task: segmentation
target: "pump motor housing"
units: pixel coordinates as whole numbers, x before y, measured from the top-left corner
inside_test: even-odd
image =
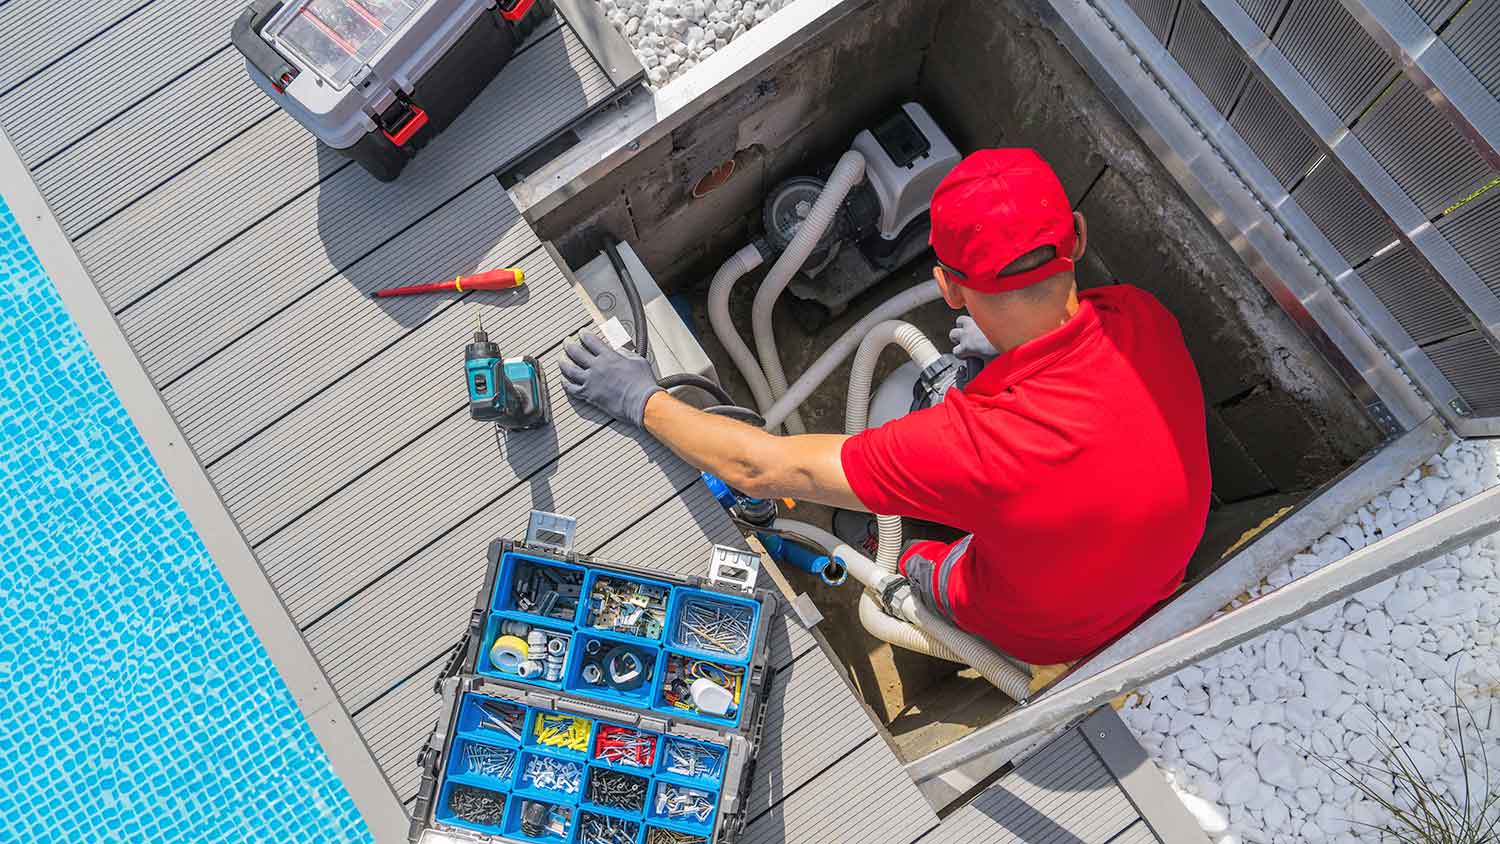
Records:
[[[848,194],[839,215],[788,289],[803,304],[793,311],[810,330],[829,316],[842,312],[851,300],[927,250],[930,225],[928,213],[932,194],[941,179],[960,162],[962,155],[920,103],[908,102],[888,118],[856,135],[851,147],[865,159],[865,179]],[[777,252],[787,247],[824,185],[823,178],[797,175],[774,187],[761,210],[767,241]]]

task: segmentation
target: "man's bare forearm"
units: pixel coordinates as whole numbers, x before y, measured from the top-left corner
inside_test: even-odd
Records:
[[[692,466],[715,475],[746,494],[769,498],[789,497],[853,509],[863,509],[843,473],[839,451],[847,437],[840,435],[810,435],[779,437],[747,424],[704,412],[678,400],[662,391],[649,398],[645,410],[645,428]]]

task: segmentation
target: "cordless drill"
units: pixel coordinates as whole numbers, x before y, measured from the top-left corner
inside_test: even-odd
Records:
[[[471,418],[480,421],[490,421],[507,430],[523,430],[543,426],[549,421],[547,400],[548,393],[542,369],[537,359],[531,356],[503,358],[498,345],[491,341],[480,324],[465,351],[465,370]]]

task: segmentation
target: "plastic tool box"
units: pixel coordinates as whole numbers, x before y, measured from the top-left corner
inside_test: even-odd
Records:
[[[255,0],[233,24],[232,42],[245,58],[250,76],[272,99],[326,145],[356,161],[381,181],[394,180],[407,162],[424,144],[448,126],[509,61],[516,47],[537,24],[554,13],[551,0],[433,0]]]
[[[566,538],[571,536],[571,519],[534,512],[526,543],[497,539],[489,548],[486,580],[466,635],[437,685],[444,701],[439,722],[419,757],[423,781],[414,807],[410,841],[513,841],[531,844],[724,844],[736,839],[743,828],[769,688],[769,629],[780,603],[774,592],[740,588],[754,582],[756,555],[721,546],[714,548],[715,569],[740,568],[741,580],[670,576],[572,553]],[[701,712],[691,691],[673,691],[685,671],[714,683],[739,675],[726,712]],[[518,667],[542,653],[540,674]]]

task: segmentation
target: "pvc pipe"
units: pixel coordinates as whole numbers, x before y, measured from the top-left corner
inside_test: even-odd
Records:
[[[912,625],[917,635],[924,635],[945,647],[962,663],[972,666],[1000,690],[1020,702],[1026,701],[1030,693],[1030,676],[983,640],[960,630],[945,619],[921,605],[904,577],[884,570],[873,561],[826,530],[807,523],[779,518],[772,527],[803,537],[822,546],[845,565],[850,575],[875,593],[891,589],[893,609]]]
[[[824,351],[792,386],[762,414],[766,418],[768,430],[773,430],[785,420],[788,414],[810,396],[857,347],[863,337],[879,323],[901,315],[917,307],[941,299],[941,293],[936,282],[929,280],[889,299],[857,322]]]
[[[849,192],[864,179],[865,160],[862,154],[850,149],[842,155],[808,215],[799,227],[791,242],[767,274],[756,293],[752,310],[752,332],[755,340],[761,368],[773,397],[778,398],[787,392],[787,383],[773,334],[772,315],[775,302],[818,245],[820,240],[833,223]],[[785,423],[788,432],[795,434],[805,433],[805,426],[794,410],[786,414]]]
[[[770,387],[754,354],[745,343],[734,326],[729,311],[730,295],[734,286],[742,276],[760,266],[764,258],[753,243],[743,247],[728,258],[712,278],[707,299],[707,309],[711,325],[718,340],[725,349],[751,390],[757,409],[764,412],[774,400]]]

